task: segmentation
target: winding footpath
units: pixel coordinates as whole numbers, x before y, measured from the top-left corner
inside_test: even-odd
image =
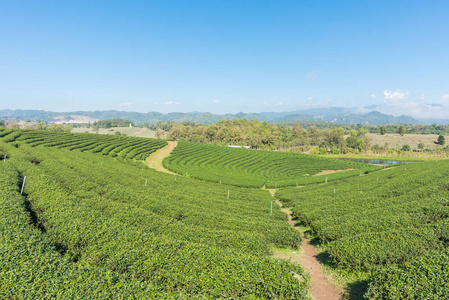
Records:
[[[274,252],[273,255],[278,258],[289,259],[294,263],[300,264],[310,276],[311,284],[311,288],[310,293],[315,300],[338,300],[343,298],[343,290],[330,283],[330,279],[326,277],[317,258],[317,253],[315,249],[302,234],[301,249],[303,251],[294,252],[287,254]],[[276,203],[281,207],[281,211],[288,215],[288,222],[294,229],[296,224],[292,219],[292,214],[291,210],[284,208],[281,202],[277,200]],[[273,198],[275,194],[275,190],[269,190]]]
[[[170,154],[177,145],[177,141],[168,141],[168,145],[163,148],[160,149],[153,153],[148,157],[146,159],[144,162],[148,167],[154,169],[158,171],[176,175],[176,173],[170,171],[165,168],[162,163],[164,158],[165,158],[170,155]]]
[[[328,278],[324,274],[317,258],[317,253],[314,247],[305,239],[303,233],[302,236],[301,249],[296,252],[287,253],[285,252],[274,252],[273,256],[277,258],[290,260],[292,262],[301,265],[310,276],[311,284],[311,288],[310,293],[315,300],[337,300],[342,299],[343,290],[330,283]],[[144,162],[148,167],[159,171],[176,175],[176,174],[164,168],[162,163],[164,158],[170,155],[170,154],[177,145],[177,142],[172,141],[168,141],[168,145],[150,155]],[[288,215],[288,222],[294,229],[296,224],[292,219],[292,212],[288,209],[282,207],[282,203],[276,199],[276,202],[284,213]],[[275,196],[275,189],[268,189],[272,196]]]

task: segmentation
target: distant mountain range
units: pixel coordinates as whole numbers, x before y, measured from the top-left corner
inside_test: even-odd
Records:
[[[291,123],[305,121],[318,121],[330,123],[343,124],[379,125],[396,124],[412,124],[410,125],[436,123],[440,125],[449,124],[449,120],[437,119],[428,119],[418,120],[408,116],[393,116],[380,113],[376,111],[372,111],[365,113],[362,111],[369,111],[370,107],[360,108],[352,108],[332,107],[330,108],[318,108],[288,112],[239,113],[235,114],[225,114],[221,115],[217,114],[197,112],[185,113],[171,113],[165,114],[157,112],[140,113],[136,112],[128,112],[111,110],[109,111],[79,111],[62,113],[39,110],[0,110],[0,120],[19,120],[42,121],[51,123],[55,122],[62,123],[62,122],[73,123],[82,120],[79,122],[92,122],[96,120],[114,119],[115,118],[129,120],[137,124],[155,124],[162,121],[172,121],[180,123],[185,122],[193,122],[199,124],[212,124],[224,120],[233,120],[237,119],[256,120],[261,122],[276,123]]]

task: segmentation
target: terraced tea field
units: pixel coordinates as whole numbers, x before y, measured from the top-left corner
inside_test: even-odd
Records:
[[[88,151],[94,153],[99,153],[123,159],[132,159],[143,160],[155,151],[167,145],[166,141],[162,140],[143,138],[138,138],[119,136],[111,136],[81,133],[77,134],[62,132],[53,132],[30,130],[2,130],[0,134],[4,142],[24,142],[33,147],[41,145],[47,147],[53,147],[59,149],[65,148],[71,150]]]
[[[448,297],[449,267],[448,253],[449,197],[448,181],[449,175],[449,160],[414,163],[367,175],[333,182],[326,185],[305,187],[301,189],[283,189],[276,194],[285,205],[292,207],[293,213],[303,224],[310,226],[312,233],[319,239],[329,255],[334,265],[340,268],[368,272],[372,281],[367,296],[374,299],[422,299],[430,297],[444,299]]]
[[[266,191],[254,190],[249,194],[247,189],[202,182],[147,169],[140,161],[120,158],[122,151],[114,151],[118,156],[94,154],[90,148],[70,149],[49,134],[45,138],[38,132],[15,131],[11,132],[1,131],[0,152],[8,155],[8,159],[0,161],[0,297],[5,298],[44,298],[97,299],[101,298],[160,299],[204,299],[227,298],[266,299],[308,299],[308,281],[301,267],[271,257],[271,246],[298,248],[300,237],[286,222],[286,216],[277,208],[270,214],[271,197]],[[80,135],[81,145],[87,146],[88,136]],[[152,145],[166,144],[156,140],[147,140]],[[109,147],[100,140],[94,144]],[[59,137],[72,136],[67,134],[55,134]],[[101,136],[92,135],[92,142]],[[22,196],[20,191],[26,177]]]
[[[367,284],[365,299],[447,299],[449,288],[449,159],[408,164],[385,169],[358,163],[297,154],[256,151],[185,142],[180,142],[164,161],[165,167],[181,176],[155,171],[145,166],[141,161],[168,144],[162,140],[98,135],[0,129],[0,294],[1,298],[42,299],[50,298],[91,299],[106,298],[157,299],[309,299],[310,279],[301,266],[272,257],[272,249],[283,249],[291,254],[297,251],[301,241],[300,233],[287,223],[287,216],[276,206],[270,206],[276,201],[262,186],[279,188],[274,195],[286,208],[290,208],[296,221],[309,229],[314,242],[319,244],[322,257],[328,257],[327,264],[339,274],[362,274]],[[345,287],[350,298],[352,285],[358,283],[348,281]],[[331,171],[347,170],[331,174],[315,176],[324,171]],[[297,189],[296,184],[307,185]]]
[[[264,187],[270,188],[320,183],[355,176],[377,170],[382,167],[373,166],[356,162],[325,158],[317,156],[281,152],[263,151],[231,148],[223,146],[180,141],[171,155],[164,160],[164,166],[171,171],[197,179],[245,187]],[[314,176],[325,170],[340,171],[319,176]]]

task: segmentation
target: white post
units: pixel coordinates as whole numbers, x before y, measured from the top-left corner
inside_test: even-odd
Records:
[[[24,178],[21,190],[21,196],[23,193],[24,187],[26,179],[26,176],[24,176]]]
[[[336,193],[336,189],[334,187],[334,195]]]
[[[147,180],[146,178],[145,185],[146,187],[147,184]]]
[[[229,199],[230,191],[229,189],[228,192],[227,199]]]
[[[102,161],[100,166],[102,167],[103,162]]]

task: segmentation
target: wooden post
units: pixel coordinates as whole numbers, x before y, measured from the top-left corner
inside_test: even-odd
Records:
[[[24,179],[22,185],[21,192],[21,196],[23,193],[24,187],[26,179],[26,176],[24,176]]]

